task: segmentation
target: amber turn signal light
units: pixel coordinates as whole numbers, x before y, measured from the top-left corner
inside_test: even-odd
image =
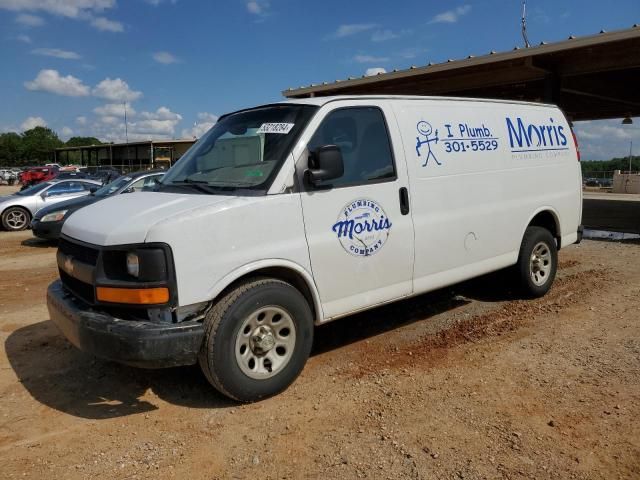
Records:
[[[97,287],[97,300],[103,302],[130,304],[162,304],[169,302],[169,291],[167,287],[136,289],[104,287]]]

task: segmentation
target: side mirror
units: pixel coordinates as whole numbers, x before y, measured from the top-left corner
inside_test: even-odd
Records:
[[[98,189],[98,187],[96,186],[91,186],[89,190],[90,194],[94,194]]]
[[[321,182],[338,178],[344,174],[344,164],[341,152],[339,147],[335,145],[326,145],[319,148],[309,156],[309,167],[305,172],[305,177],[310,184],[315,185]]]
[[[122,192],[123,193],[134,193],[135,191],[135,187],[131,186],[132,187],[129,187]]]
[[[45,200],[47,196],[47,192],[42,192],[40,195],[40,197],[43,199],[41,200]]]

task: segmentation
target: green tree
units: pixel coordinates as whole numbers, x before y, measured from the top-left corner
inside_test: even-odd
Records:
[[[608,160],[582,161],[581,165],[583,177],[596,177],[600,178],[605,177],[611,177],[614,170],[628,171],[629,167],[629,157],[624,157],[620,158],[615,158]],[[633,171],[640,171],[640,157],[634,156],[632,159],[631,167]]]
[[[0,166],[14,166],[20,163],[22,151],[22,137],[18,134],[14,132],[9,132],[0,134]]]
[[[40,164],[45,163],[52,158],[52,154],[55,148],[61,147],[63,143],[54,131],[46,127],[38,126],[34,128],[26,131],[22,134],[22,164]]]
[[[94,137],[71,137],[65,144],[65,146],[72,147],[76,147],[94,145],[100,145],[103,143],[98,139]]]

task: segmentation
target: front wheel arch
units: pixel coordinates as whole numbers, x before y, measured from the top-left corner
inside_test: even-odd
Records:
[[[311,309],[315,325],[322,323],[323,317],[323,312],[321,303],[319,293],[312,277],[304,268],[292,262],[282,263],[281,261],[272,263],[268,260],[264,260],[253,264],[247,265],[237,269],[226,276],[216,284],[210,296],[213,305],[230,291],[234,289],[241,284],[254,279],[267,277],[280,280],[291,285],[299,291],[306,299]]]

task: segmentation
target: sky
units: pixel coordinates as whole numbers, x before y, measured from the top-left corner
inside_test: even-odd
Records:
[[[54,129],[63,140],[73,136],[95,136],[104,141],[124,141],[125,133],[123,116],[126,103],[129,140],[200,137],[222,113],[283,99],[281,92],[287,88],[416,65],[511,49],[522,42],[520,31],[520,0],[465,0],[457,1],[367,0],[309,2],[289,0],[0,0],[0,131],[22,131],[42,124]],[[527,0],[528,35],[532,44],[566,39],[569,35],[581,36],[631,27],[640,21],[640,0],[617,0],[609,5],[597,0]],[[575,123],[583,159],[603,159],[628,155],[631,140],[640,154],[640,118],[632,126],[622,125],[620,120]]]

